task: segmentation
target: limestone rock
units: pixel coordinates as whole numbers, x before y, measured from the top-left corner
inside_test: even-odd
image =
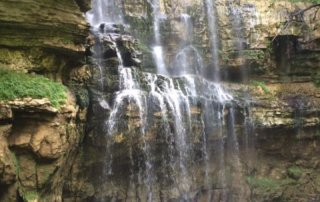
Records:
[[[9,149],[8,146],[7,140],[6,139],[9,134],[11,129],[11,125],[8,125],[4,126],[0,125],[0,183],[3,184],[8,185],[12,184],[15,180],[16,175],[14,163],[12,158],[12,154]]]
[[[10,107],[5,105],[0,104],[0,120],[8,120],[12,119],[12,111]]]
[[[57,113],[58,111],[59,110],[53,107],[52,106],[50,100],[47,98],[40,99],[26,98],[21,98],[23,99],[18,99],[11,101],[7,102],[8,105],[11,106],[12,109],[19,111],[38,112]]]
[[[73,0],[69,0],[59,3],[49,0],[45,1],[37,0],[28,1],[24,0],[18,3],[11,1],[4,1],[0,2],[0,26],[5,28],[0,30],[1,39],[0,40],[0,68],[4,67],[21,71],[47,72],[60,77],[62,76],[57,74],[63,69],[71,67],[66,64],[73,61],[76,65],[78,59],[84,56],[84,42],[89,30],[83,14],[81,13],[77,4]],[[84,2],[90,3],[88,1],[84,1],[78,0],[79,4],[84,5]]]

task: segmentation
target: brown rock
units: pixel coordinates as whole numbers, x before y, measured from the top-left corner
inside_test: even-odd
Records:
[[[8,120],[12,119],[12,111],[9,106],[0,104],[0,120]]]
[[[0,125],[0,183],[3,184],[9,185],[13,183],[15,180],[15,169],[13,157],[12,153],[9,151],[7,142],[6,138],[10,132],[11,128],[11,125],[6,125],[4,126]]]

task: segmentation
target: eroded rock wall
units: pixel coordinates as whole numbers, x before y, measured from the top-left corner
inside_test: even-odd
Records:
[[[152,8],[147,0],[125,0],[122,5],[127,23],[131,26],[129,30],[135,37],[140,39],[140,43],[130,36],[124,36],[118,33],[114,36],[117,40],[106,39],[103,49],[105,56],[104,64],[107,70],[102,76],[105,83],[100,87],[101,76],[97,64],[89,58],[83,66],[85,53],[92,55],[89,50],[84,50],[89,28],[82,13],[88,10],[90,2],[85,0],[69,1],[5,1],[0,3],[0,67],[21,71],[41,73],[57,80],[63,80],[74,92],[77,101],[70,101],[69,106],[58,111],[47,107],[47,101],[26,100],[0,105],[0,200],[5,201],[93,201],[106,197],[122,199],[134,199],[136,193],[128,192],[129,165],[128,145],[135,143],[134,137],[139,135],[138,131],[141,126],[136,114],[135,106],[131,106],[126,114],[128,123],[125,135],[133,135],[129,140],[121,133],[114,137],[118,147],[118,161],[116,167],[125,174],[117,176],[120,189],[106,189],[106,179],[101,177],[106,173],[106,158],[105,122],[110,112],[106,102],[101,104],[101,98],[110,100],[114,92],[118,90],[119,79],[117,69],[119,63],[114,45],[114,41],[120,46],[127,65],[138,71],[145,68],[155,72],[150,46],[153,42]],[[247,98],[242,96],[251,94],[250,114],[257,129],[254,135],[251,154],[247,149],[244,141],[240,142],[240,152],[243,157],[242,168],[237,171],[241,173],[241,183],[238,178],[229,178],[235,184],[229,188],[235,192],[238,199],[246,200],[249,195],[246,186],[250,187],[251,201],[319,201],[319,159],[318,154],[319,134],[319,90],[310,82],[319,70],[319,13],[311,10],[306,13],[304,21],[294,22],[283,29],[289,13],[308,7],[308,3],[293,4],[286,1],[249,1],[234,2],[219,0],[217,4],[220,44],[220,60],[222,72],[226,72],[226,80],[234,80],[243,67],[252,68],[255,79],[276,82],[283,82],[281,75],[293,75],[299,77],[285,81],[304,81],[305,83],[284,84],[247,86],[233,85],[227,88],[240,100],[239,105],[243,105]],[[166,59],[171,64],[176,52],[187,39],[181,14],[186,13],[191,16],[194,25],[193,32],[194,38],[192,42],[204,57],[206,67],[210,69],[210,39],[204,1],[174,1],[164,0],[160,3],[161,11],[165,17],[161,25],[163,43],[167,44]],[[179,193],[168,186],[164,186],[166,199],[179,198]],[[162,140],[157,135],[162,134],[155,122],[154,130],[150,137]],[[203,172],[195,166],[194,171],[200,182],[204,177]],[[196,105],[192,109],[193,117],[201,116],[201,110]],[[195,183],[194,195],[204,192],[199,184]],[[86,121],[86,109],[90,102],[89,117]],[[249,112],[239,109],[240,118]],[[230,161],[228,171],[236,169]],[[199,135],[193,142],[199,147]],[[195,122],[193,126],[200,131],[199,123]],[[94,38],[90,37],[87,42],[94,43]],[[140,51],[144,52],[141,65]],[[246,138],[242,133],[238,139]],[[205,199],[207,193],[202,193]]]
[[[41,100],[25,99],[20,101],[15,101],[8,104],[1,103],[0,107],[1,109],[1,154],[1,201],[18,201],[22,199],[25,201],[61,201],[62,186],[72,164],[76,149],[79,143],[82,131],[77,126],[75,121],[77,112],[75,104],[72,100],[58,111],[50,106],[50,102],[46,99]]]
[[[246,0],[241,2],[228,0],[219,0],[214,2],[215,8],[219,42],[218,43],[221,73],[224,80],[241,80],[242,71],[250,74],[254,77],[262,75],[270,81],[278,82],[286,78],[296,81],[304,81],[319,80],[315,76],[319,71],[319,23],[319,14],[316,7],[303,13],[303,17],[298,15],[292,18],[293,14],[309,7],[312,3],[304,2],[274,1],[254,1]],[[170,70],[178,67],[174,62],[177,53],[185,43],[194,45],[204,58],[205,67],[204,74],[211,74],[210,69],[213,63],[210,52],[212,39],[208,25],[207,2],[194,0],[181,1],[159,0],[161,20],[160,29],[162,42],[165,46],[165,59]],[[152,27],[152,5],[147,1],[140,0],[132,2],[124,1],[123,8],[126,21],[131,27],[132,33],[147,46],[143,46],[146,59],[145,68],[155,69],[154,65],[149,61],[154,59],[150,55],[151,50],[150,46],[154,45],[154,39]],[[187,13],[193,23],[192,34],[192,40],[186,38],[186,30],[184,18]],[[139,12],[134,12],[137,5]]]
[[[61,80],[65,72],[74,67],[82,63],[85,49],[84,46],[89,27],[85,20],[84,15],[80,10],[79,6],[74,0],[60,1],[53,1],[49,0],[45,1],[36,0],[34,1],[4,1],[0,2],[0,23],[1,29],[0,33],[1,37],[0,42],[0,68],[7,68],[20,71],[29,72],[35,72],[48,75],[57,80]],[[89,7],[85,7],[81,4],[82,11],[86,11]]]
[[[75,1],[71,0],[63,1],[15,1],[9,0],[0,2],[0,69],[7,69],[20,72],[40,74],[68,85],[73,92],[78,92],[75,96],[68,90],[69,95],[65,104],[59,109],[53,107],[48,99],[19,98],[11,101],[5,100],[0,102],[0,201],[62,201],[62,192],[64,181],[70,170],[83,134],[82,124],[86,116],[85,109],[88,103],[84,82],[90,77],[84,62],[86,38],[89,33],[89,27],[84,17],[84,12],[90,8],[91,1]]]

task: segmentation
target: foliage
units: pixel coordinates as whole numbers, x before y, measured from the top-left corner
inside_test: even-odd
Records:
[[[22,197],[24,200],[25,201],[33,201],[37,199],[38,197],[38,193],[35,191],[28,191],[24,192]]]
[[[291,167],[288,169],[288,174],[289,176],[295,178],[293,179],[297,179],[300,178],[304,171],[302,168],[295,166]]]
[[[313,76],[312,75],[313,81],[316,87],[320,87],[320,72],[316,72]]]
[[[289,178],[280,179],[280,180],[269,178],[264,177],[260,178],[254,177],[255,176],[250,176],[248,177],[247,178],[247,182],[251,189],[259,189],[261,190],[274,192],[278,190],[282,187],[285,187],[289,185],[296,185],[297,183],[297,181],[293,179]]]
[[[139,42],[138,45],[138,47],[142,52],[147,53],[152,53],[152,51],[150,47],[149,47],[145,44],[141,42]]]
[[[246,59],[250,60],[254,60],[260,62],[261,62],[265,59],[265,55],[263,51],[261,50],[245,50],[243,51],[243,55],[244,55]]]
[[[250,187],[253,188],[260,188],[266,190],[271,190],[271,191],[279,188],[281,184],[276,180],[268,178],[258,178],[251,176],[250,175],[247,179],[247,181]]]
[[[14,167],[15,165],[16,174],[19,174],[20,172],[20,167],[19,160],[15,153],[11,152],[11,154],[13,161]]]
[[[67,97],[66,88],[62,84],[54,82],[42,76],[36,75],[25,74],[3,69],[0,69],[0,100],[6,101],[15,99],[20,98],[24,98],[28,97],[40,99],[43,98],[48,98],[51,102],[53,106],[58,108],[60,105],[64,103]]]
[[[252,81],[253,85],[257,86],[261,88],[265,94],[269,94],[270,92],[270,91],[264,82],[260,81]]]

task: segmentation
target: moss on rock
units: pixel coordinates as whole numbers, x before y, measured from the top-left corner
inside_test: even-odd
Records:
[[[65,103],[67,96],[66,88],[62,84],[54,82],[45,77],[36,75],[32,75],[0,69],[0,100],[5,101],[28,97],[35,98],[49,98],[53,106],[58,108],[61,104]]]

